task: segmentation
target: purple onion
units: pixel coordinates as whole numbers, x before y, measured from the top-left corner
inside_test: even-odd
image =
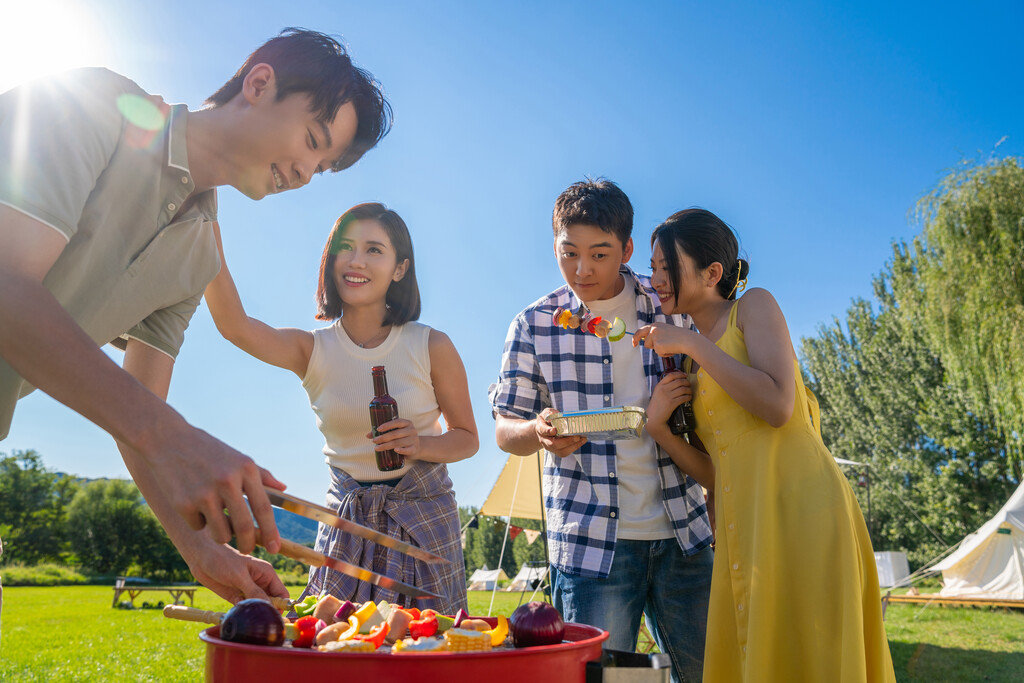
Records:
[[[258,599],[247,599],[239,602],[226,613],[220,625],[220,637],[225,641],[260,645],[277,646],[283,645],[285,640],[284,621],[279,611],[267,601]]]
[[[519,607],[514,611],[509,620],[510,629],[515,647],[517,648],[561,643],[564,637],[565,627],[562,617],[556,608],[546,602],[532,601]]]
[[[343,602],[334,615],[334,619],[339,622],[344,622],[348,621],[348,618],[357,611],[357,606],[350,601],[347,600]]]

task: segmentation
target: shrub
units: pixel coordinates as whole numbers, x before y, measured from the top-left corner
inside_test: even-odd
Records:
[[[3,586],[52,586],[85,584],[89,582],[89,578],[68,567],[56,564],[46,563],[30,566],[26,566],[20,563],[15,563],[2,568]]]

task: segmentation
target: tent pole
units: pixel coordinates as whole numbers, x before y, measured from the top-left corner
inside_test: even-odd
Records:
[[[516,481],[513,488],[512,499],[510,505],[508,521],[506,527],[498,563],[499,572],[502,568],[504,554],[507,542],[510,534],[512,514],[515,507],[515,500],[521,475],[522,459],[518,461],[519,469],[516,476]],[[491,616],[497,589],[497,578],[492,590],[492,594],[487,616]]]
[[[869,536],[869,540],[874,548],[871,530],[871,479],[870,472],[865,468],[866,487],[867,501],[867,528]]]
[[[543,466],[544,450],[538,451],[538,483],[541,503],[540,507],[542,530],[542,537],[544,545],[544,555],[547,568],[547,582],[544,586],[544,594],[547,602],[551,604],[551,577],[550,562],[547,539],[546,522],[546,510],[543,487]]]

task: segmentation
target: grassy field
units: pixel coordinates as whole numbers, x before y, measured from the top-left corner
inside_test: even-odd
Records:
[[[203,676],[204,646],[198,638],[202,625],[165,619],[158,609],[119,610],[111,608],[111,587],[77,586],[52,588],[5,588],[0,646],[0,681],[201,681]],[[1020,683],[1024,669],[1024,613],[1016,612],[889,605],[886,624],[898,680],[905,683],[977,681]],[[495,613],[509,614],[530,595],[499,593],[495,600]],[[203,588],[196,592],[196,607],[224,611],[229,605]],[[471,613],[486,614],[492,596],[488,591],[470,593]],[[154,602],[162,597],[156,593],[146,593],[144,599]]]

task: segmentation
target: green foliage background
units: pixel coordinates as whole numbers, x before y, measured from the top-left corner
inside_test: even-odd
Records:
[[[467,579],[475,570],[485,566],[492,570],[500,567],[512,579],[518,572],[520,567],[526,562],[536,563],[536,567],[546,564],[544,537],[540,535],[531,545],[525,534],[519,534],[514,540],[510,538],[505,542],[507,521],[503,518],[477,515],[478,511],[475,507],[464,508],[460,506],[459,510],[461,526],[465,527],[472,517],[477,516],[478,528],[466,528],[464,533],[465,543],[464,552]],[[541,523],[538,519],[511,518],[510,524],[525,529],[541,530]],[[506,543],[504,557],[501,552],[503,542]]]
[[[921,235],[910,244],[893,244],[893,258],[874,280],[876,303],[855,299],[843,320],[821,326],[817,337],[802,340],[801,351],[807,382],[822,403],[822,435],[834,456],[871,465],[862,469],[871,481],[870,529],[876,550],[905,550],[913,566],[923,565],[986,521],[1003,503],[1021,480],[1020,438],[1024,411],[1024,351],[1019,334],[1023,320],[1021,262],[1024,245],[1024,173],[1017,159],[1008,158],[955,169],[919,205],[916,217],[923,222]],[[867,486],[855,488],[863,509],[869,510]],[[862,472],[850,472],[856,482]]]

